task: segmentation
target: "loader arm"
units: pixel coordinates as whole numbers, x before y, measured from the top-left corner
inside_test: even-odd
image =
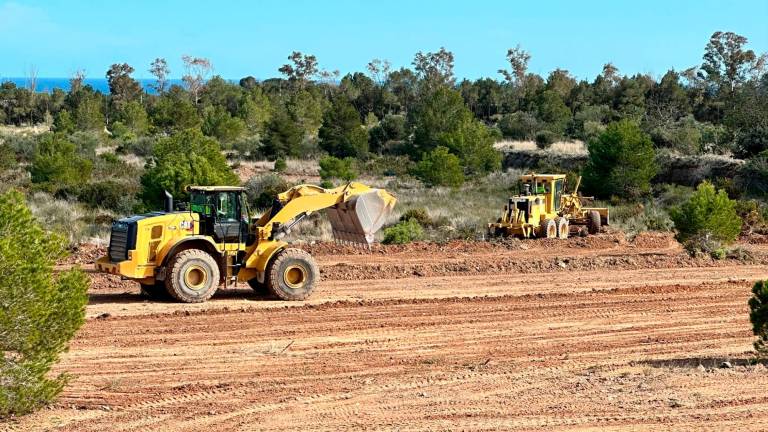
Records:
[[[337,241],[351,242],[368,246],[373,242],[375,233],[382,227],[396,202],[396,198],[385,190],[372,188],[360,183],[353,182],[333,189],[326,189],[313,185],[298,185],[278,195],[272,207],[259,218],[255,225],[257,240],[246,252],[245,267],[238,276],[242,281],[255,277],[262,281],[270,258],[287,245],[281,238],[289,232],[291,226],[306,215],[322,210],[326,210],[331,224],[334,237]]]

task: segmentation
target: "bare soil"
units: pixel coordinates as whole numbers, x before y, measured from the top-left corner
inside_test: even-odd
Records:
[[[307,302],[281,302],[260,297],[242,285],[221,291],[208,303],[191,305],[143,300],[134,284],[94,273],[87,321],[56,370],[73,374],[59,401],[38,413],[0,424],[0,429],[86,431],[121,430],[460,430],[768,430],[768,368],[753,359],[747,301],[753,281],[767,276],[768,246],[744,244],[753,257],[751,261],[691,259],[670,236],[647,234],[628,241],[618,233],[559,242],[536,240],[526,242],[421,244],[360,250],[334,244],[306,245],[322,265],[322,283]],[[103,251],[85,247],[63,265],[87,261]]]

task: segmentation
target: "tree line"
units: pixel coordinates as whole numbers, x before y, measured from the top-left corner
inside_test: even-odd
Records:
[[[544,78],[527,70],[532,55],[519,46],[507,50],[508,69],[499,70],[499,77],[457,81],[454,71],[454,54],[446,49],[416,53],[411,66],[394,69],[387,60],[373,59],[364,71],[347,74],[321,69],[315,56],[294,51],[279,71],[283,76],[260,81],[248,75],[236,83],[212,75],[213,67],[208,59],[184,56],[183,85],[169,85],[170,69],[161,57],[152,62],[148,70],[155,78],[152,94],[143,90],[130,64],[113,64],[106,73],[110,93],[104,94],[85,84],[82,72],[72,77],[68,93],[58,89],[42,94],[7,82],[0,85],[0,123],[19,125],[49,122],[56,137],[44,138],[34,151],[62,160],[76,157],[71,137],[80,133],[102,133],[122,151],[150,157],[159,142],[179,134],[237,152],[241,158],[264,159],[304,158],[327,154],[342,161],[351,158],[355,163],[385,160],[385,172],[413,174],[429,184],[458,185],[465,180],[500,168],[500,156],[492,144],[500,139],[535,140],[542,148],[560,139],[596,140],[611,124],[623,121],[636,124],[658,150],[665,148],[684,154],[717,153],[752,159],[768,148],[768,77],[765,73],[766,57],[747,48],[747,38],[730,32],[715,32],[705,46],[702,64],[682,71],[669,70],[659,79],[644,74],[622,75],[613,64],[606,64],[594,81],[578,80],[565,70],[557,68]],[[88,167],[75,165],[72,170],[86,172]]]

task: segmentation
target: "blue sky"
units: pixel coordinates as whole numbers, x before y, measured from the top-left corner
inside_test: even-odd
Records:
[[[410,65],[415,51],[435,51],[443,46],[455,53],[455,71],[458,78],[499,77],[496,71],[505,66],[506,49],[520,44],[531,53],[530,71],[545,75],[556,67],[565,68],[578,77],[592,79],[606,62],[613,62],[624,73],[649,73],[658,76],[670,68],[682,69],[700,63],[704,47],[714,30],[733,31],[750,38],[749,47],[758,52],[768,51],[768,0],[734,1],[687,0],[603,1],[397,1],[227,1],[207,2],[183,1],[88,1],[84,0],[14,1],[0,0],[0,77],[21,77],[33,65],[41,77],[66,77],[83,68],[89,78],[101,78],[111,63],[126,62],[137,68],[136,77],[148,77],[148,64],[156,57],[168,58],[174,79],[181,75],[180,57],[185,54],[210,58],[217,74],[234,79],[249,75],[262,79],[279,75],[277,69],[293,49],[317,55],[321,68],[343,72],[363,70],[371,58],[389,59],[396,67]]]

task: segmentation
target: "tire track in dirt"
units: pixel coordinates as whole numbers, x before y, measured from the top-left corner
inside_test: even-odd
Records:
[[[687,284],[654,284],[652,275],[634,285],[614,274],[615,283],[594,291],[565,286],[532,293],[471,298],[378,298],[292,307],[250,308],[245,311],[212,309],[186,314],[127,315],[87,322],[60,367],[77,376],[53,408],[23,419],[20,428],[38,431],[57,423],[60,430],[101,430],[117,424],[123,430],[356,430],[367,428],[416,430],[433,429],[505,430],[547,427],[637,429],[715,429],[726,427],[757,430],[766,425],[768,414],[764,390],[768,377],[763,365],[699,371],[694,367],[669,367],[662,362],[683,358],[691,362],[717,362],[719,358],[746,358],[751,340],[746,313],[748,282],[727,282]],[[594,273],[594,278],[602,284],[605,275]],[[671,279],[658,272],[656,281]],[[744,274],[761,271],[741,268]],[[687,273],[670,277],[686,279]]]

